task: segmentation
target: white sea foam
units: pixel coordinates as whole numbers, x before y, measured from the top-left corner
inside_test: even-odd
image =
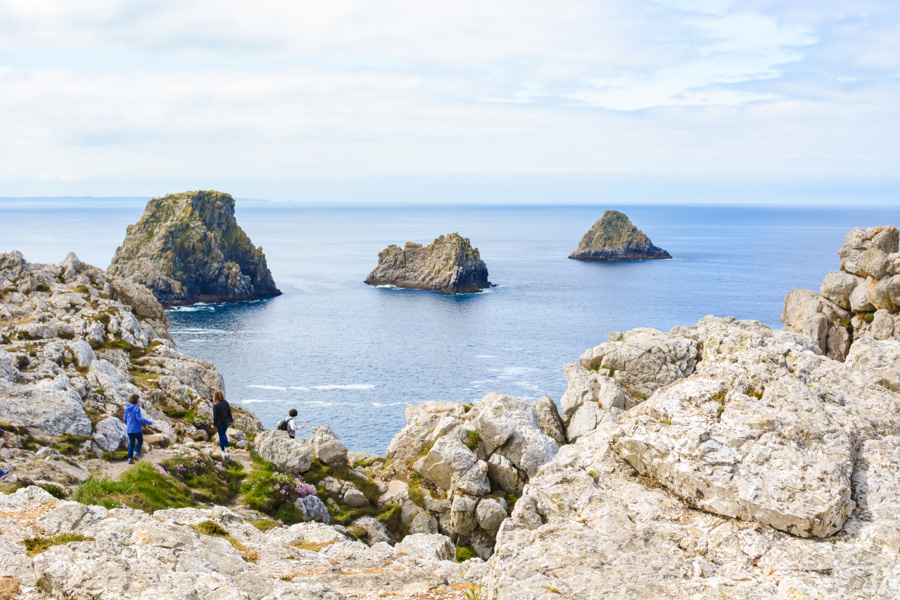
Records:
[[[382,403],[378,402],[374,402],[373,401],[372,406],[376,407],[397,406],[406,404],[405,402],[399,401],[401,402]]]
[[[171,329],[170,333],[174,334],[195,335],[200,335],[210,333],[230,333],[226,330],[221,329],[205,328],[183,328],[181,329]]]
[[[268,390],[273,390],[286,391],[286,388],[281,386],[267,385],[248,385],[247,388],[263,389]]]
[[[194,305],[190,306],[184,306],[174,307],[167,309],[167,312],[187,312],[210,311],[215,311],[215,307],[210,305]]]
[[[320,401],[306,401],[306,402],[299,403],[303,405],[314,406],[331,406],[334,404],[330,402]]]
[[[330,385],[312,386],[311,385],[312,389],[325,391],[332,390],[369,390],[374,388],[376,386],[369,384],[348,384],[346,385]]]
[[[245,399],[238,402],[241,404],[260,403],[267,402],[267,400],[257,399]]]
[[[290,388],[288,389],[299,391],[309,391],[309,388],[301,386],[290,386]]]
[[[384,284],[382,285],[377,285],[374,287],[381,289],[401,289],[397,286],[390,284]]]

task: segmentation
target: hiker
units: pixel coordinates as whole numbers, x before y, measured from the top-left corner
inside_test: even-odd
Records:
[[[0,470],[0,481],[4,480],[9,474],[9,471],[4,471],[1,467]],[[4,430],[0,429],[0,438],[4,437],[6,432]]]
[[[227,458],[228,443],[227,434],[227,429],[233,422],[232,414],[229,403],[226,400],[223,390],[216,390],[213,396],[213,424],[217,429],[220,448],[222,453],[222,459]]]
[[[125,415],[126,431],[129,438],[128,455],[128,464],[134,464],[134,455],[140,455],[143,442],[142,424],[153,425],[151,421],[142,418],[141,411],[138,405],[139,399],[139,394],[132,394],[128,399],[128,403],[125,408]]]
[[[289,416],[283,419],[276,425],[276,429],[287,431],[289,436],[295,439],[296,431],[307,426],[307,423],[302,423],[299,427],[295,425],[295,418],[299,412],[295,409],[290,409]]]

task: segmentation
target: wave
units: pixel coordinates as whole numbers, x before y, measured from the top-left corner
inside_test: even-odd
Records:
[[[248,385],[245,387],[250,388],[272,390],[286,391],[286,388],[281,386],[267,385]]]
[[[369,390],[374,388],[376,386],[369,384],[349,384],[345,385],[330,385],[310,386],[316,390]]]
[[[215,306],[209,305],[192,305],[190,306],[182,306],[174,307],[167,309],[167,312],[187,312],[210,311],[214,311],[216,310]]]
[[[246,400],[241,400],[237,403],[241,404],[260,403],[266,402],[270,402],[268,400],[256,399],[244,399]]]
[[[170,329],[170,333],[174,334],[197,335],[205,334],[210,333],[229,333],[228,330],[208,328],[184,328],[180,329]]]
[[[333,404],[332,402],[320,401],[306,401],[300,403],[301,405],[316,406],[332,406]]]
[[[372,405],[374,407],[379,407],[394,406],[405,405],[406,403],[401,401],[399,402],[384,403],[378,402],[373,402]]]
[[[309,391],[309,388],[301,386],[290,386],[290,388],[288,389],[299,391]]]

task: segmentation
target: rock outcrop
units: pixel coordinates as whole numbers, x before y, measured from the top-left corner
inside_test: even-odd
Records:
[[[603,261],[623,261],[653,259],[668,259],[672,258],[668,252],[653,245],[648,237],[640,230],[636,228],[625,214],[614,210],[607,210],[583,237],[578,247],[569,257],[573,259]]]
[[[490,287],[487,266],[481,259],[478,249],[472,247],[468,238],[463,237],[456,232],[445,236],[440,236],[427,246],[411,242],[407,242],[404,248],[394,245],[389,246],[379,254],[378,266],[367,276],[365,283],[372,285],[390,285],[406,288],[433,290],[448,294],[465,293],[474,293]]]
[[[838,251],[840,259],[840,271],[832,271],[824,278],[819,294],[810,290],[793,290],[787,294],[781,319],[787,329],[800,333],[813,340],[826,355],[837,360],[844,360],[854,340],[869,337],[879,340],[900,339],[900,234],[895,226],[886,226],[867,229],[855,228],[846,235],[844,246]]]
[[[276,287],[261,248],[253,245],[234,217],[235,200],[229,195],[212,190],[174,194],[150,200],[141,219],[129,227],[124,242],[117,250],[108,271],[110,275],[140,283],[149,288],[162,304],[167,306],[206,302],[240,301],[276,296],[281,293]]]
[[[408,485],[398,481],[394,489],[383,496],[380,502],[393,502],[403,506],[404,522],[428,530],[433,526],[460,546],[470,545],[479,556],[486,559],[491,555],[495,536],[501,523],[509,514],[510,506],[528,480],[557,453],[559,445],[543,429],[562,437],[562,425],[543,401],[535,405],[521,399],[493,392],[471,406],[454,403],[428,402],[406,408],[407,425],[392,441],[386,453],[389,463],[385,476],[398,475],[415,483]],[[539,412],[545,416],[543,428]]]
[[[623,388],[601,395],[595,376],[605,380],[605,387],[620,385],[615,377],[572,364],[568,394],[596,407],[596,426],[586,429],[531,477],[509,518],[500,525],[484,591],[491,600],[537,600],[553,589],[554,597],[580,600],[613,597],[700,598],[900,598],[900,467],[900,393],[895,391],[900,341],[867,339],[854,342],[844,364],[822,355],[817,346],[799,334],[772,330],[758,322],[706,317],[697,324],[654,333],[658,348],[677,348],[692,340],[699,351],[693,365],[673,370],[663,367],[664,378],[656,379],[655,367],[675,363],[685,354],[674,351],[664,362],[648,353],[646,369],[632,368],[642,385],[660,385],[644,400]],[[641,337],[641,330],[611,336],[625,346]]]
[[[200,600],[222,599],[283,600],[294,599],[341,600],[364,597],[373,588],[397,598],[420,598],[426,590],[448,598],[457,589],[471,588],[483,575],[485,567],[479,563],[458,564],[451,559],[452,547],[444,536],[414,535],[396,549],[386,544],[367,545],[351,540],[331,527],[314,522],[262,531],[228,508],[161,510],[152,515],[127,508],[108,509],[59,500],[37,487],[28,487],[9,495],[0,495],[0,591],[5,597],[32,600],[51,598],[93,598],[99,600],[193,598]],[[52,544],[35,554],[26,551],[26,540],[49,540]],[[203,523],[219,533],[212,535],[201,533]]]
[[[72,253],[60,265],[28,263],[19,252],[0,254],[0,421],[5,429],[26,432],[48,446],[61,436],[79,440],[84,454],[110,452],[120,448],[126,438],[122,415],[128,396],[136,392],[141,398],[142,411],[154,424],[147,434],[158,434],[164,444],[198,432],[192,423],[173,420],[169,416],[193,412],[200,419],[212,417],[210,400],[215,390],[223,388],[223,379],[208,362],[188,359],[178,353],[169,335],[167,318],[159,302],[143,286],[109,276],[101,270],[83,263]],[[81,468],[68,457],[58,460],[50,455],[36,461],[33,454],[20,448],[4,448],[0,453],[7,462],[20,466],[17,476],[47,478],[63,485],[73,483],[73,468]],[[262,427],[254,415],[233,407],[250,434]]]

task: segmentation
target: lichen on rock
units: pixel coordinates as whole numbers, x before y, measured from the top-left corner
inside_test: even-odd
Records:
[[[618,211],[608,209],[583,237],[578,247],[569,257],[573,259],[603,261],[622,261],[652,259],[668,259],[672,258],[669,253],[661,248],[654,246],[645,234],[634,226],[626,215]]]
[[[279,295],[262,249],[253,245],[234,217],[235,201],[229,194],[212,191],[198,191],[173,194],[150,200],[141,219],[129,227],[123,244],[117,249],[108,271],[112,275],[143,284],[166,306],[206,302],[238,301],[265,298]]]
[[[372,285],[392,285],[405,288],[433,290],[448,294],[463,293],[474,293],[493,286],[488,280],[488,272],[486,264],[481,259],[478,249],[471,246],[470,240],[456,232],[445,236],[441,235],[427,246],[408,241],[403,248],[392,244],[378,254],[379,260],[377,267],[367,276],[365,283]]]

